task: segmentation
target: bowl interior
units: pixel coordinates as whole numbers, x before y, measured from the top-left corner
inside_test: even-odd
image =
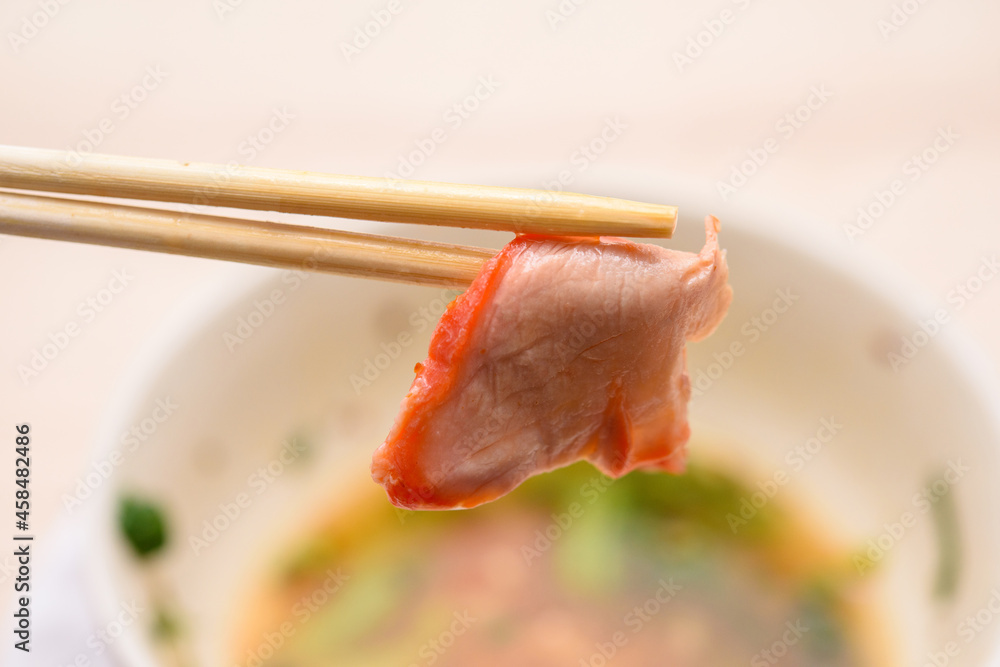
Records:
[[[846,272],[827,256],[759,232],[752,215],[725,218],[722,239],[728,253],[736,299],[722,327],[707,341],[689,346],[689,370],[694,388],[692,449],[742,469],[762,494],[791,494],[839,541],[858,546],[886,603],[887,635],[907,664],[956,639],[956,628],[972,609],[985,605],[1000,575],[1000,519],[996,516],[998,475],[996,407],[970,370],[962,340],[953,330],[941,330],[908,362],[894,370],[887,355],[916,330],[920,314],[871,278]],[[383,440],[413,377],[413,365],[424,358],[432,329],[454,291],[291,272],[242,269],[243,287],[224,292],[208,313],[190,316],[159,361],[136,383],[109,431],[112,435],[149,422],[159,404],[174,406],[124,459],[94,508],[98,533],[91,552],[102,613],[113,616],[121,599],[150,601],[158,582],[167,582],[175,605],[182,610],[196,665],[224,662],[248,579],[271,556],[328,508],[348,508],[352,492],[367,485],[370,452]],[[113,502],[129,491],[161,501],[170,515],[172,544],[153,572],[135,566],[117,537]],[[935,595],[942,559],[940,528],[957,528],[959,575],[952,593]],[[156,664],[157,656],[145,632],[136,630],[115,645],[131,664]],[[979,664],[997,648],[999,627],[985,629],[951,664]],[[670,246],[694,249],[701,245],[700,225],[687,223]],[[467,232],[462,242],[495,244],[497,236]],[[944,487],[950,500],[938,504]],[[121,448],[116,436],[106,446]]]

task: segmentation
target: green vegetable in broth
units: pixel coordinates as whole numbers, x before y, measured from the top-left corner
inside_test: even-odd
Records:
[[[167,532],[166,523],[163,512],[158,505],[150,501],[134,496],[126,496],[120,500],[118,518],[120,531],[137,556],[144,559],[152,556],[163,549],[167,541]]]

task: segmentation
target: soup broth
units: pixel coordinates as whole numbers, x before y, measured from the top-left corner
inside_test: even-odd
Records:
[[[471,511],[401,513],[379,496],[358,499],[353,510],[317,531],[279,560],[251,597],[233,655],[234,664],[303,667],[338,665],[354,667],[462,666],[710,666],[723,665],[836,667],[879,664],[863,631],[865,589],[846,551],[825,541],[821,526],[796,515],[776,497],[747,520],[739,512],[753,491],[733,477],[697,464],[680,476],[636,472],[614,482],[584,463],[534,478],[504,499]]]

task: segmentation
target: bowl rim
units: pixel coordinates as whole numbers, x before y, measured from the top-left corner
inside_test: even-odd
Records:
[[[241,300],[253,295],[280,273],[279,269],[234,264],[208,288],[184,299],[165,316],[162,323],[140,347],[114,390],[99,426],[94,453],[97,457],[111,452],[117,443],[119,434],[144,407],[144,399],[148,391],[187,347],[196,343],[210,324],[223,312]],[[121,603],[119,576],[108,564],[114,562],[114,504],[120,489],[113,476],[94,492],[94,496],[83,510],[82,520],[91,539],[86,540],[84,547],[85,570],[87,574],[85,585],[91,607],[99,619],[113,616]],[[124,632],[110,647],[111,652],[124,664],[146,667],[157,667],[156,654],[145,632]]]

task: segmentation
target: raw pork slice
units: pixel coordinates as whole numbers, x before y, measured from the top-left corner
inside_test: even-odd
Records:
[[[387,439],[373,455],[372,474],[396,506],[413,509],[469,508],[501,497],[532,475],[585,459],[609,476],[617,477],[638,468],[683,472],[690,429],[686,417],[691,385],[686,371],[685,341],[706,338],[723,319],[731,298],[725,254],[718,246],[718,220],[708,217],[706,244],[698,255],[615,238],[519,236],[488,262],[470,288],[450,305],[435,330],[426,361],[416,366],[416,377]]]

